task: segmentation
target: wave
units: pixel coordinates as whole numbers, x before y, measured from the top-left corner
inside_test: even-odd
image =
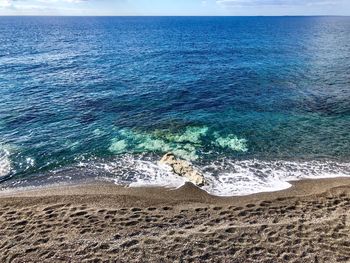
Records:
[[[288,181],[295,181],[305,179],[315,179],[339,177],[350,177],[350,163],[341,163],[333,161],[287,161],[283,160],[277,161],[266,161],[254,159],[252,160],[236,160],[224,159],[202,167],[202,169],[210,185],[203,188],[210,193],[222,196],[241,195],[245,195],[263,192],[268,192],[281,190],[289,188],[291,185]]]
[[[350,162],[338,162],[330,160],[315,161],[295,161],[279,160],[271,161],[255,159],[241,160],[226,158],[219,158],[213,161],[196,162],[196,166],[204,175],[208,184],[202,189],[211,194],[219,196],[230,196],[247,195],[262,192],[268,192],[286,189],[292,185],[288,181],[337,177],[350,177]],[[188,180],[171,172],[169,167],[158,164],[159,155],[151,154],[123,154],[110,159],[103,159],[95,158],[81,161],[75,165],[60,168],[41,174],[36,174],[22,178],[12,179],[2,183],[2,188],[7,188],[32,186],[36,187],[45,185],[100,180],[113,182],[119,185],[127,185],[132,187],[153,186],[176,188],[181,187]],[[2,149],[0,157],[0,178],[11,173],[12,165],[9,158],[10,152]],[[27,166],[33,165],[32,159],[24,161]]]
[[[36,163],[34,158],[29,156],[24,156],[21,152],[21,148],[15,145],[11,144],[0,144],[0,184],[8,180],[15,176],[18,171],[25,172],[34,167]]]
[[[3,177],[7,176],[11,172],[12,166],[9,156],[10,156],[10,151],[8,148],[8,147],[0,145],[0,178]]]
[[[339,177],[350,177],[350,163],[343,163],[332,161],[267,161],[254,159],[246,160],[221,159],[207,164],[203,164],[198,167],[204,174],[209,184],[202,189],[213,195],[222,196],[247,195],[262,192],[268,192],[286,189],[291,186],[290,181],[305,179],[313,179]],[[137,157],[133,155],[126,155],[119,157],[113,161],[105,162],[96,162],[80,163],[80,167],[95,171],[95,174],[105,174],[105,179],[114,181],[117,184],[126,184],[133,187],[146,186],[157,186],[179,188],[188,180],[174,174],[165,166],[159,165],[155,158],[141,156]]]
[[[128,154],[116,158],[112,161],[104,162],[97,161],[81,162],[77,167],[89,170],[90,174],[93,174],[97,177],[103,177],[108,180],[113,180],[116,184],[127,185],[132,187],[147,186],[176,187],[180,187],[186,182],[185,178],[180,177],[172,173],[168,166],[160,165],[151,157],[146,157],[142,155],[138,156]]]

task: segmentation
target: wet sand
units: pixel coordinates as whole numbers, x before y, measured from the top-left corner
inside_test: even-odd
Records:
[[[245,262],[350,262],[350,178],[338,178],[334,179],[295,181],[292,188],[280,192],[264,193],[242,197],[221,198],[212,196],[190,184],[175,190],[160,188],[127,188],[104,183],[45,188],[34,190],[21,190],[14,192],[0,192],[0,262]]]

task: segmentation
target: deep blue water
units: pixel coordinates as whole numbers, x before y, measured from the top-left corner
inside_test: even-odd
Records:
[[[231,185],[226,194],[251,192],[275,188],[274,180],[283,185],[288,178],[341,176],[350,176],[350,17],[98,17],[0,17],[0,176],[3,186],[27,184],[27,180],[40,184],[51,178],[61,177],[69,180],[100,177],[106,177],[128,182],[146,181],[155,176],[160,180],[164,174],[155,161],[164,153],[170,151],[195,163],[215,182],[215,193],[220,193],[220,188]]]

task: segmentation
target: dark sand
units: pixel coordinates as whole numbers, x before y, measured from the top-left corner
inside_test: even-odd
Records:
[[[14,192],[0,192],[0,262],[241,262],[350,262],[350,178],[295,182],[293,187],[284,191],[260,194],[243,197],[220,198],[211,196],[190,184],[176,190],[157,188],[127,188],[106,184],[55,187],[36,190],[26,190]]]

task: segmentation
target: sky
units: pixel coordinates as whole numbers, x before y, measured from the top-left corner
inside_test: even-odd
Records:
[[[202,15],[207,16],[223,15],[226,16],[245,16],[264,15],[269,16],[282,15],[350,15],[350,0],[0,0],[0,16],[7,15],[66,15],[113,16],[145,16],[149,15],[160,16],[169,16],[174,15],[185,16],[189,15],[198,16]]]

